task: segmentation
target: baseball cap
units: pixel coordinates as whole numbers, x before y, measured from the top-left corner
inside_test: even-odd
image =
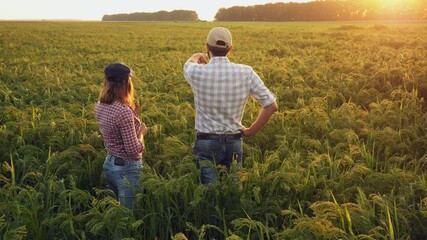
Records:
[[[207,44],[208,44],[213,47],[226,48],[230,48],[232,45],[232,38],[231,34],[229,30],[223,27],[215,27],[210,30],[210,31],[207,37]]]
[[[135,76],[134,71],[130,69],[127,65],[121,62],[115,62],[110,64],[106,67],[104,71],[106,79],[111,82],[120,82],[129,78],[129,76]]]

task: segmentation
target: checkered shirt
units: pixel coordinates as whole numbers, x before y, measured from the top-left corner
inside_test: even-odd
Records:
[[[257,74],[253,71],[252,67],[240,64],[236,64],[229,61],[228,57],[213,57],[208,64],[198,64],[187,61],[184,65],[184,75],[186,80],[192,87],[196,109],[196,114],[195,127],[198,132],[222,134],[223,133],[239,133],[242,126],[241,122],[245,105],[248,98],[250,96],[260,103],[263,108],[277,101],[275,95],[271,93]]]
[[[118,157],[129,160],[140,160],[144,151],[144,147],[138,138],[138,132],[140,132],[141,126],[141,122],[130,107],[122,103],[116,101],[111,104],[106,104],[98,102],[95,107],[95,116],[104,140],[104,144],[109,154]]]

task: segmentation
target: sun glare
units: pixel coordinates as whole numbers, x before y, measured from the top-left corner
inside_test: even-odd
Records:
[[[382,7],[388,9],[397,9],[403,7],[405,7],[406,4],[404,3],[407,3],[407,0],[379,0],[380,7]]]

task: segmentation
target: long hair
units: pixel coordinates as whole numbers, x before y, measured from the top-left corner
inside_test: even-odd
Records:
[[[119,82],[111,82],[105,79],[99,96],[99,102],[107,104],[111,104],[115,101],[119,101],[129,106],[135,111],[134,94],[134,86],[130,77],[127,78],[129,79],[125,79]]]

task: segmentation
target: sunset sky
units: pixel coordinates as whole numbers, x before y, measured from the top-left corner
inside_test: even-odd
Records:
[[[246,6],[260,4],[264,4],[270,2],[308,2],[311,0],[274,1],[252,0],[243,1],[233,0],[158,0],[151,1],[145,0],[103,0],[99,1],[91,0],[0,0],[0,20],[33,19],[68,19],[91,20],[101,20],[104,14],[132,13],[135,12],[154,12],[162,10],[170,11],[179,9],[196,11],[201,20],[213,20],[218,9],[222,7],[241,6]]]

